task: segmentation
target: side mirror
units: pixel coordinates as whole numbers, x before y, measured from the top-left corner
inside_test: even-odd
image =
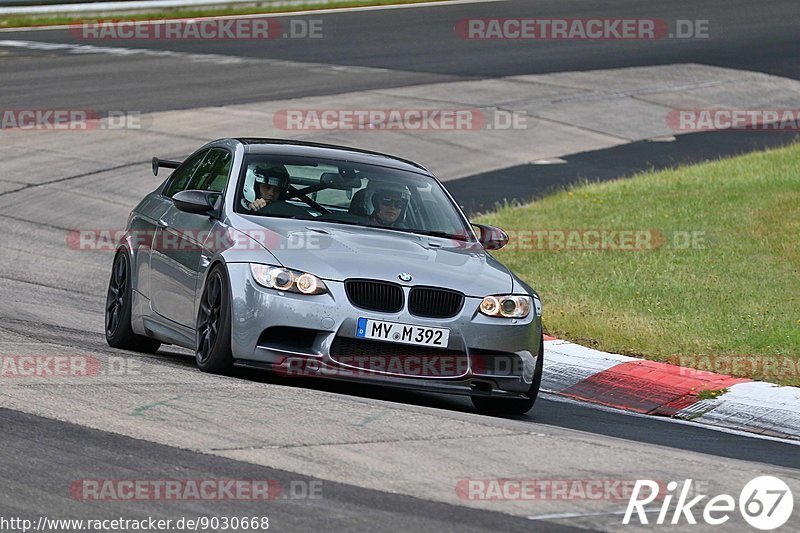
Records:
[[[172,200],[177,209],[184,212],[198,214],[214,215],[216,200],[220,197],[220,193],[211,191],[193,190],[187,190],[176,193],[172,198]]]
[[[509,242],[509,236],[505,231],[499,228],[492,226],[477,224],[471,224],[479,230],[479,240],[486,250],[495,250],[503,248]]]

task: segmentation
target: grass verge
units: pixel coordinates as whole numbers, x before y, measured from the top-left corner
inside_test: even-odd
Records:
[[[549,334],[607,351],[671,362],[684,366],[800,387],[800,143],[782,148],[704,164],[641,174],[630,179],[580,186],[520,207],[505,206],[476,220],[508,229],[513,242],[495,255],[541,293],[545,327]],[[588,250],[597,241],[590,230],[634,230],[631,250]]]
[[[256,2],[249,4],[222,6],[209,6],[190,8],[173,8],[141,12],[120,12],[53,14],[31,15],[0,15],[0,28],[10,28],[78,24],[83,21],[102,20],[158,20],[240,15],[287,13],[309,10],[319,10],[352,7],[378,6],[398,4],[411,4],[429,2],[438,0],[360,0],[338,1],[325,3],[312,1],[294,5],[278,5]]]

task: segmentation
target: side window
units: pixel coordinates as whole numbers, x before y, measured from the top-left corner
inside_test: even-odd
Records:
[[[193,156],[183,164],[180,168],[176,170],[166,190],[165,195],[171,198],[174,194],[186,189],[189,181],[204,158],[208,153],[208,151],[203,151]]]
[[[192,179],[187,189],[194,190],[201,190],[217,192],[222,192],[226,184],[231,166],[232,156],[227,150],[219,149],[212,149],[199,166]]]

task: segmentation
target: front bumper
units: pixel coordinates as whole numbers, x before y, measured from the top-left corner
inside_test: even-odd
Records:
[[[289,377],[321,377],[425,391],[487,396],[521,397],[529,391],[540,354],[541,319],[533,309],[525,319],[488,318],[477,311],[481,298],[467,297],[460,313],[454,317],[445,319],[425,318],[412,315],[405,308],[397,313],[385,313],[363,310],[352,305],[348,299],[342,282],[325,281],[329,292],[323,295],[307,296],[263,288],[252,279],[248,263],[228,263],[232,308],[232,354],[237,365],[272,370]],[[410,364],[407,356],[397,365],[389,365],[378,371],[374,365],[353,364],[353,358],[342,358],[341,353],[331,356],[335,341],[355,339],[356,324],[359,317],[430,327],[449,328],[450,336],[447,351],[430,350],[430,356],[438,360],[440,365]],[[449,372],[439,372],[446,365]]]

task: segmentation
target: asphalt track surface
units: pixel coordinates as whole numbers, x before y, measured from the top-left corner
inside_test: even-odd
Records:
[[[800,62],[798,58],[798,4],[792,0],[771,0],[767,6],[746,0],[643,2],[628,0],[549,2],[513,1],[341,13],[295,17],[323,20],[323,39],[296,39],[213,41],[82,40],[67,30],[11,32],[0,33],[0,39],[9,39],[160,50],[351,67],[367,67],[365,71],[351,70],[333,82],[310,68],[301,70],[280,64],[250,64],[216,67],[174,59],[99,57],[88,55],[65,66],[59,54],[30,53],[23,63],[5,60],[0,108],[12,108],[24,94],[27,105],[69,109],[88,103],[98,110],[130,109],[155,111],[340,93],[352,91],[455,80],[494,78],[503,76],[693,62],[756,71],[800,80]],[[709,39],[668,39],[648,41],[469,41],[456,36],[455,25],[461,19],[505,17],[571,18],[592,17],[654,18],[709,21]]]
[[[25,457],[28,465],[5,459],[0,469],[6,482],[6,490],[17,495],[12,502],[3,503],[3,516],[37,517],[42,514],[44,502],[51,517],[79,517],[86,512],[86,503],[71,497],[62,489],[75,479],[76,469],[86,468],[75,463],[91,462],[93,476],[99,479],[120,479],[130,475],[133,459],[138,474],[160,478],[168,471],[173,479],[250,479],[277,480],[284,488],[302,481],[312,487],[315,480],[295,474],[164,446],[11,411],[0,410],[0,426],[6,458]],[[136,502],[114,502],[93,513],[94,519],[116,518],[145,519],[150,516],[173,520],[200,515],[269,516],[272,530],[317,531],[323,523],[332,531],[352,531],[357,524],[369,531],[390,532],[399,530],[488,532],[495,531],[530,531],[530,521],[524,518],[443,504],[341,484],[326,483],[324,497],[306,500],[293,499],[290,492],[287,498],[268,502],[268,514],[264,502],[221,502],[199,506],[194,502],[166,502],[155,508],[144,509]],[[543,531],[561,531],[561,527],[540,523],[536,529]]]
[[[735,1],[645,3],[632,1],[588,2],[499,2],[319,15],[333,32],[320,42],[279,40],[272,42],[108,42],[95,44],[270,60],[229,66],[187,61],[179,57],[117,57],[95,53],[68,57],[62,52],[0,48],[0,108],[81,108],[156,111],[316,95],[333,95],[357,90],[511,75],[690,62],[753,70],[800,80],[799,4],[792,0],[761,3]],[[271,468],[272,459],[251,459],[244,445],[238,459],[220,456],[214,447],[180,441],[169,447],[155,435],[165,429],[156,418],[129,432],[116,425],[103,432],[102,422],[77,424],[62,421],[93,401],[93,388],[65,398],[61,415],[44,405],[63,392],[42,388],[42,405],[0,411],[0,471],[6,487],[0,494],[0,515],[70,517],[237,515],[258,511],[252,503],[232,502],[97,502],[89,504],[71,499],[65,487],[76,478],[217,478],[298,480],[325,479],[324,499],[270,502],[267,512],[276,531],[351,531],[530,531],[564,530],[572,525],[613,530],[613,522],[556,520],[527,520],[517,510],[432,498],[422,487],[447,473],[438,471],[417,479],[420,491],[410,491],[386,478],[384,483],[367,483],[368,473],[328,474],[325,454],[295,469]],[[479,417],[464,398],[320,382],[284,384],[261,374],[239,371],[232,386],[267,391],[325,410],[334,405],[342,411],[335,420],[345,428],[351,419],[370,419],[369,408],[388,409],[401,433],[406,415],[424,416],[429,427],[471,424],[497,432],[514,430],[550,441],[516,451],[536,457],[525,475],[559,472],[562,478],[684,474],[715,480],[725,469],[800,478],[800,456],[797,445],[568,403],[544,395],[532,413],[516,419]],[[42,343],[50,351],[84,350],[101,358],[121,355],[104,344],[101,318],[106,278],[98,273],[111,258],[64,259],[56,246],[42,252],[29,240],[30,249],[7,247],[0,262],[0,341],[16,354],[25,343]],[[706,159],[789,142],[791,135],[717,133],[683,136],[673,143],[639,143],[566,158],[568,164],[536,169],[545,175],[540,189],[518,188],[529,168],[515,167],[494,173],[504,197],[534,197],[579,179],[609,179],[645,168]],[[644,17],[710,20],[712,40],[580,43],[572,42],[467,42],[455,36],[452,26],[463,17]],[[130,356],[153,368],[153,376],[170,375],[177,390],[183,381],[210,387],[224,385],[194,370],[191,356],[167,346],[157,357]],[[30,213],[21,217],[13,204],[0,202],[4,232],[37,234],[36,219],[45,221],[42,231],[65,229],[47,216],[52,206],[29,197]],[[310,432],[289,405],[278,401],[265,413],[277,431]],[[64,30],[0,33],[0,39],[84,44]],[[217,397],[193,428],[197,436],[217,425],[212,409],[224,411],[231,427],[240,431],[245,423]],[[480,210],[492,199],[476,199],[474,183],[482,177],[468,177],[447,184],[471,210]],[[42,280],[19,273],[19,268],[36,271],[44,257],[60,265]],[[348,67],[338,79],[317,75],[318,64]],[[482,473],[500,458],[470,458]],[[389,439],[378,452],[409,453]],[[433,448],[459,437],[439,436],[426,443]],[[558,445],[571,451],[570,461],[553,452]],[[136,383],[118,385],[134,395]],[[295,463],[274,459],[278,467]],[[552,462],[565,461],[560,472]],[[347,432],[360,438],[358,427]]]
[[[564,157],[564,163],[551,165],[531,164],[515,166],[453,180],[447,183],[448,189],[468,213],[485,212],[507,201],[526,202],[567,186],[590,182],[606,181],[633,176],[638,173],[713,160],[784,145],[797,140],[799,136],[796,132],[764,132],[722,131],[680,135],[670,142],[639,141],[611,148],[580,153]],[[493,183],[488,191],[484,183]]]

